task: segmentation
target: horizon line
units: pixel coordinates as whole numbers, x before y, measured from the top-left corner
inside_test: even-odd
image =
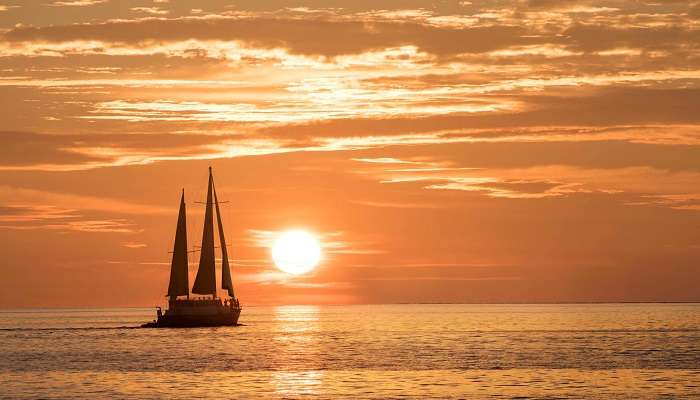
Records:
[[[338,304],[321,304],[307,303],[285,304],[259,304],[244,306],[257,308],[270,307],[283,307],[306,306],[329,307],[365,306],[380,305],[584,305],[589,304],[589,305],[642,304],[700,304],[700,300],[694,301],[582,301],[576,302],[572,301],[558,302],[404,302],[370,303]],[[105,307],[83,306],[77,306],[73,307],[0,307],[0,312],[11,312],[14,310],[84,310],[109,309],[150,309],[160,306],[111,306]]]

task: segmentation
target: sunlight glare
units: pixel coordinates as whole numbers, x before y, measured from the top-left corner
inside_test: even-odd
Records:
[[[318,240],[312,235],[307,232],[300,230],[290,230],[282,233],[275,241],[272,248],[272,257],[275,264],[279,269],[285,272],[296,275],[302,274],[311,271],[319,262],[321,258],[321,250]]]

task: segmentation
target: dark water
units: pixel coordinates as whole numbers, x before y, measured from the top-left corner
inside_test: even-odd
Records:
[[[185,329],[136,329],[132,328],[155,317],[152,309],[48,310],[0,310],[0,398],[280,398],[472,398],[700,398],[700,304],[603,304],[599,305],[421,305],[250,307],[243,310],[240,327]]]

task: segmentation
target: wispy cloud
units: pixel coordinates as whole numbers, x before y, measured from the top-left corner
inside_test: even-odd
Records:
[[[629,205],[650,205],[689,210],[697,209],[696,192],[699,186],[688,183],[700,178],[695,171],[671,171],[646,167],[597,168],[574,167],[565,165],[539,166],[524,168],[419,168],[399,169],[391,168],[387,165],[378,164],[377,168],[364,171],[362,175],[386,184],[403,184],[421,187],[428,190],[459,191],[495,198],[512,199],[541,199],[593,194],[613,195],[626,194],[620,201]],[[408,208],[419,207],[421,204],[401,203],[390,203],[354,202],[379,207],[401,207]],[[651,187],[644,183],[650,181],[658,183]],[[631,201],[628,196],[633,196],[637,200]]]
[[[629,205],[650,206],[657,206],[666,207],[679,210],[687,210],[700,211],[700,193],[684,193],[682,194],[662,194],[642,196],[641,198],[628,203]]]
[[[424,164],[424,162],[419,161],[415,161],[403,160],[391,157],[380,157],[376,158],[353,158],[354,161],[366,162],[367,163],[390,164]]]
[[[143,243],[135,242],[123,242],[122,245],[124,247],[132,249],[138,249],[147,247],[147,245]]]
[[[37,209],[54,210],[61,210],[61,212],[70,212],[78,210],[89,211],[95,211],[124,214],[129,215],[162,215],[172,213],[172,209],[157,206],[140,204],[109,198],[48,191],[44,190],[29,189],[14,186],[0,185],[0,202],[7,204],[11,203],[16,204],[27,204],[33,207],[40,207]]]
[[[350,240],[344,239],[344,232],[311,232],[311,234],[317,236],[321,247],[324,254],[380,254],[384,252],[378,249],[370,243],[357,240]],[[268,230],[252,229],[248,230],[250,237],[248,242],[258,247],[271,248],[278,237],[284,232],[291,229],[303,229],[301,228],[286,228],[278,230]]]
[[[133,7],[129,10],[136,12],[149,14],[154,15],[164,15],[169,14],[169,11],[158,7]]]
[[[433,204],[427,203],[398,202],[384,201],[358,200],[350,200],[349,203],[370,207],[386,208],[405,209],[411,209],[418,208],[416,209],[427,208],[439,208],[442,206],[433,202]]]
[[[76,212],[76,210],[64,209],[49,205],[39,206],[13,204],[0,206],[0,229],[21,230],[43,230],[69,232],[108,233],[119,233],[126,234],[139,231],[132,222],[124,219],[92,219]]]
[[[70,0],[68,1],[55,1],[46,5],[49,6],[64,7],[81,7],[95,5],[105,3],[110,0]]]

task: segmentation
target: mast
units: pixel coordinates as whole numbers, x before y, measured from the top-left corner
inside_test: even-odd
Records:
[[[211,294],[216,299],[215,253],[214,245],[212,189],[213,185],[213,180],[211,168],[209,166],[209,176],[207,198],[200,257],[199,266],[195,281],[192,290],[193,293],[202,294]]]
[[[227,290],[230,297],[235,298],[231,276],[227,249],[224,232],[218,200],[217,194],[212,179],[212,183],[217,219],[218,230],[222,254],[222,273],[221,288]]]
[[[175,300],[178,295],[185,295],[189,296],[188,286],[188,266],[187,243],[186,220],[186,207],[184,199],[184,190],[183,188],[180,204],[171,266],[170,278],[167,296],[169,296],[171,300]]]

